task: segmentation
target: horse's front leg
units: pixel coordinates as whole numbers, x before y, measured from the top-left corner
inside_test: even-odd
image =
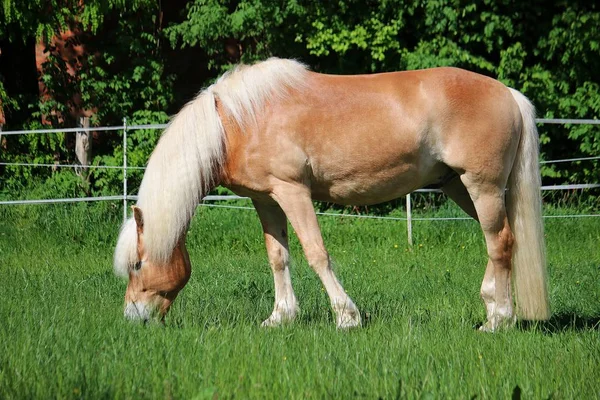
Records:
[[[274,188],[272,196],[279,204],[287,216],[295,231],[302,246],[309,264],[318,275],[322,282],[329,296],[332,307],[336,315],[337,328],[349,328],[361,325],[360,313],[337,279],[331,267],[331,261],[328,253],[325,248],[310,194],[309,189],[302,185],[282,182]]]
[[[289,252],[287,234],[287,220],[285,215],[281,209],[277,204],[265,204],[254,201],[254,205],[260,218],[264,234],[266,247],[271,268],[273,273],[275,289],[275,302],[272,314],[262,324],[262,326],[278,326],[285,322],[290,322],[296,317],[298,310],[297,301],[293,289],[290,276],[289,265]]]

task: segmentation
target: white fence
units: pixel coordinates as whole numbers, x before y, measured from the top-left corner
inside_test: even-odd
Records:
[[[48,204],[105,201],[121,201],[123,205],[123,219],[127,219],[128,201],[137,201],[137,196],[128,195],[127,171],[135,169],[146,169],[142,167],[133,167],[127,165],[127,133],[132,130],[153,129],[164,129],[167,124],[135,125],[128,125],[125,118],[121,126],[81,128],[71,128],[32,130],[0,131],[0,136],[35,134],[66,133],[73,133],[85,131],[103,132],[114,131],[121,131],[123,135],[123,164],[119,166],[89,166],[57,164],[27,163],[20,163],[0,162],[0,166],[46,167],[55,168],[82,168],[123,169],[123,194],[114,196],[50,199],[28,199],[0,201],[0,205]],[[341,217],[364,218],[407,221],[408,244],[412,246],[412,221],[420,221],[469,220],[469,217],[430,218],[423,218],[413,217],[412,210],[411,196],[409,193],[406,197],[406,217],[393,217],[353,214],[331,213],[316,213],[320,215]],[[236,196],[214,196],[210,195],[205,197],[202,206],[253,210],[253,207],[214,204],[211,202],[237,200],[249,200],[248,198]],[[536,119],[537,124],[579,124],[600,125],[600,120],[584,119]],[[542,191],[591,189],[600,187],[600,183],[594,184],[581,184],[542,186]],[[562,159],[541,161],[540,164],[598,160],[600,156]],[[569,215],[544,216],[544,218],[567,218],[600,217],[600,214],[579,214]],[[442,193],[440,189],[420,189],[415,192],[425,193],[430,192]]]

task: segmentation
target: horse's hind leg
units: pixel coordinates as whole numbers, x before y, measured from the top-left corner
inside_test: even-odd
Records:
[[[458,175],[456,177],[447,183],[441,188],[444,193],[449,197],[464,211],[470,216],[476,220],[478,220],[477,214],[475,209],[474,204],[466,188],[462,182]]]
[[[442,191],[454,201],[471,217],[478,221],[479,219],[473,202],[468,192],[461,179],[455,178],[442,187]],[[493,315],[496,307],[495,296],[495,290],[494,263],[489,259],[486,269],[480,292],[482,299],[485,303],[487,315],[489,317]]]
[[[329,296],[332,307],[336,315],[337,328],[349,328],[361,325],[360,313],[337,279],[332,269],[329,255],[325,248],[309,191],[305,186],[282,183],[274,189],[272,196],[279,204],[289,219],[296,233],[305,253],[308,263],[319,276]]]
[[[481,296],[486,306],[487,314],[487,321],[480,329],[487,331],[493,331],[499,328],[511,325],[515,322],[511,292],[511,269],[512,249],[514,237],[510,228],[506,214],[503,185],[486,184],[469,182],[468,176],[463,175],[461,178],[465,184],[473,201],[480,224],[484,234],[489,258],[483,282],[481,288]]]
[[[297,301],[293,289],[290,276],[289,265],[289,252],[287,234],[287,223],[286,216],[278,205],[264,204],[254,201],[254,205],[260,218],[264,234],[266,247],[271,268],[273,273],[275,290],[275,299],[273,313],[262,324],[262,326],[278,326],[285,322],[293,321],[298,311]]]

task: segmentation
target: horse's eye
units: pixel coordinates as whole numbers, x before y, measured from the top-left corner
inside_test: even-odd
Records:
[[[136,271],[138,271],[141,267],[142,263],[143,262],[139,261],[137,262],[133,265],[133,269]]]

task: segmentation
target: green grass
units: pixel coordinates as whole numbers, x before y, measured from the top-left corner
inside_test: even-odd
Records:
[[[553,319],[544,324],[521,324],[512,330],[486,335],[474,329],[486,317],[478,293],[485,265],[485,250],[478,226],[472,221],[414,222],[415,247],[408,251],[404,222],[320,217],[325,241],[336,263],[336,273],[363,314],[364,328],[345,332],[336,330],[323,287],[305,262],[295,236],[291,237],[292,276],[302,312],[294,324],[278,329],[261,329],[259,324],[272,310],[273,288],[257,216],[251,211],[200,208],[187,239],[193,266],[192,278],[173,306],[164,326],[130,324],[122,318],[122,303],[126,283],[112,274],[111,261],[121,210],[108,204],[12,207],[0,209],[0,398],[178,398],[185,399],[246,398],[512,398],[598,398],[600,394],[600,220],[592,218],[546,220],[546,226]]]

